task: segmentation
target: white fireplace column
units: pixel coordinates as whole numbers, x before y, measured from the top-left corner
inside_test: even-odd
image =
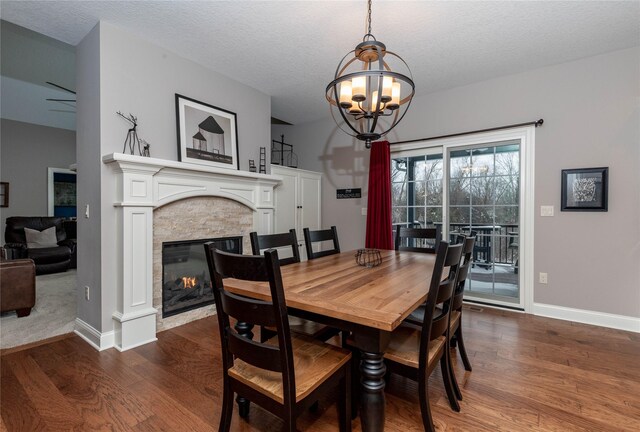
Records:
[[[158,311],[153,306],[153,211],[155,207],[186,198],[202,196],[217,196],[238,201],[254,211],[253,230],[264,234],[273,233],[273,190],[281,181],[275,176],[215,168],[173,161],[114,153],[103,157],[103,162],[112,166],[116,175],[117,201],[113,204],[117,209],[116,237],[118,256],[118,266],[116,309],[113,313],[114,327],[114,346],[122,351],[156,340],[156,315]]]

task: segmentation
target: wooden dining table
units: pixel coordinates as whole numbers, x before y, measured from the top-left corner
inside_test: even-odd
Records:
[[[391,332],[419,305],[426,300],[429,283],[435,262],[435,255],[418,253],[381,250],[382,264],[370,268],[358,265],[355,258],[356,250],[281,267],[285,298],[289,314],[332,326],[341,330],[351,332],[350,344],[360,351],[361,392],[360,397],[360,414],[363,431],[383,431],[385,418],[384,378],[386,370],[383,358],[390,341]],[[270,300],[268,284],[226,278],[225,288],[237,294],[263,300]],[[237,330],[242,334],[251,337],[251,328],[239,323]]]

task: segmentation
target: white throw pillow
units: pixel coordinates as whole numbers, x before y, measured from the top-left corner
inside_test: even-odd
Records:
[[[29,249],[54,247],[58,246],[57,242],[56,231],[56,226],[45,229],[44,231],[39,231],[27,228],[24,228],[27,245]]]

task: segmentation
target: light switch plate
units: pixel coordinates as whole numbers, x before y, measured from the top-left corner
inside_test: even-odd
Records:
[[[366,216],[367,214],[367,208],[361,208],[361,214],[362,216]]]
[[[554,206],[544,205],[542,205],[540,211],[540,215],[543,217],[553,217],[554,215]]]

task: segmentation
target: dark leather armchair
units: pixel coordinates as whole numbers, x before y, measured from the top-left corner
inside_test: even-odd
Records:
[[[29,315],[35,303],[36,288],[35,287],[35,269],[34,262],[29,259],[22,259],[7,261],[0,259],[0,311],[3,312],[15,310],[18,317],[24,317]]]
[[[64,226],[64,219],[57,217],[9,217],[6,221],[5,235],[7,258],[12,259],[30,258],[35,262],[36,274],[42,274],[67,271],[75,261],[76,249],[76,241],[68,238]],[[28,249],[24,229],[24,227],[40,231],[52,227],[56,227],[57,246],[52,247]]]

